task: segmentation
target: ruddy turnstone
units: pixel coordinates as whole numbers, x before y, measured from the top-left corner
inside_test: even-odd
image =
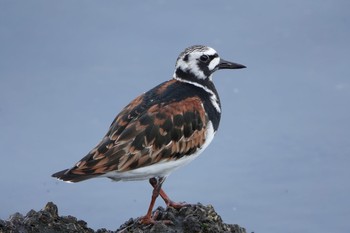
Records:
[[[244,65],[222,60],[214,49],[206,46],[196,45],[185,49],[177,59],[174,75],[171,80],[164,82],[136,98],[130,103],[117,115],[103,139],[83,158],[72,167],[53,174],[52,176],[67,182],[78,182],[97,177],[106,177],[116,181],[127,181],[148,179],[153,188],[152,198],[146,215],[141,219],[142,223],[147,224],[156,222],[151,215],[156,198],[160,195],[168,207],[181,208],[185,204],[173,202],[166,194],[161,187],[166,178],[171,172],[195,159],[211,142],[218,128],[221,115],[221,106],[219,97],[211,77],[215,71],[221,69],[236,69],[245,68]]]

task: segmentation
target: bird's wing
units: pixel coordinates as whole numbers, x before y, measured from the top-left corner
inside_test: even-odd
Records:
[[[115,118],[107,134],[100,143],[72,168],[53,175],[63,180],[69,180],[75,182],[87,179],[113,171],[123,172],[151,165],[161,161],[165,161],[176,160],[184,156],[192,154],[204,144],[205,140],[207,118],[200,98],[196,97],[189,97],[179,102],[148,104],[145,109],[143,95],[141,95],[124,108],[122,112]]]

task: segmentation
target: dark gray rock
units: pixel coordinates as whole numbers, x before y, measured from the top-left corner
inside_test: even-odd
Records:
[[[229,233],[246,233],[245,229],[237,225],[233,224],[228,224],[224,223],[219,215],[215,212],[214,208],[210,205],[205,206],[199,203],[195,205],[187,206],[177,210],[173,208],[169,208],[165,209],[161,207],[158,207],[155,212],[159,213],[156,220],[160,221],[155,224],[149,226],[141,225],[137,219],[131,219],[122,225],[117,231],[118,233],[141,232],[148,233],[158,232],[181,233],[189,233],[193,232],[204,233],[220,232]],[[174,224],[165,225],[161,220],[171,220]]]
[[[160,232],[179,233],[189,233],[193,232],[200,233],[223,232],[228,233],[246,233],[245,229],[237,225],[223,223],[221,217],[215,212],[214,208],[210,205],[205,206],[201,204],[192,205],[184,207],[178,210],[171,208],[165,209],[159,206],[155,211],[157,214],[157,223],[153,225],[143,225],[139,223],[139,218],[130,219],[120,226],[119,230],[111,231],[103,228],[95,231],[87,226],[87,223],[72,216],[59,216],[57,206],[50,201],[43,209],[37,212],[33,210],[29,211],[25,216],[19,213],[12,214],[8,220],[0,220],[0,233],[47,233],[103,233],[156,233]],[[171,220],[173,224],[164,224],[161,220]]]

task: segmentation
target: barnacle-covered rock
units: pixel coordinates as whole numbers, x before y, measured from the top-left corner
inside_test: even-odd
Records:
[[[159,207],[153,212],[157,217],[157,222],[152,225],[143,225],[139,223],[139,218],[131,218],[114,231],[108,230],[103,228],[96,231],[88,227],[86,222],[75,217],[71,216],[59,216],[57,207],[54,203],[50,202],[40,211],[30,210],[25,216],[19,213],[12,214],[8,220],[0,220],[0,233],[30,233],[34,232],[45,233],[132,233],[161,233],[165,232],[174,233],[189,233],[193,232],[200,233],[223,232],[228,233],[246,233],[245,229],[235,224],[229,224],[223,223],[222,219],[215,211],[212,205],[205,206],[199,203],[195,205],[185,206],[178,210],[171,208],[165,208]],[[165,224],[165,219],[167,223],[172,222],[172,224]]]

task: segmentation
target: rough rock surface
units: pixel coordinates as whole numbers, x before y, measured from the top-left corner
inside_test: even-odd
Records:
[[[227,224],[223,223],[221,218],[215,211],[211,205],[206,206],[199,204],[183,207],[178,210],[171,208],[165,209],[161,207],[156,208],[158,223],[151,225],[142,225],[138,223],[139,218],[134,219],[132,218],[123,224],[115,231],[107,230],[103,228],[96,231],[88,227],[86,222],[78,219],[72,216],[59,216],[57,206],[50,201],[43,209],[37,212],[33,210],[29,211],[25,216],[19,213],[12,214],[8,220],[0,220],[0,233],[29,233],[33,232],[52,233],[73,233],[77,232],[82,233],[126,233],[130,232],[135,233],[148,233],[166,232],[175,233],[189,232],[204,233],[215,232],[246,233],[245,229],[235,224]],[[165,224],[160,220],[171,220],[173,224]]]

